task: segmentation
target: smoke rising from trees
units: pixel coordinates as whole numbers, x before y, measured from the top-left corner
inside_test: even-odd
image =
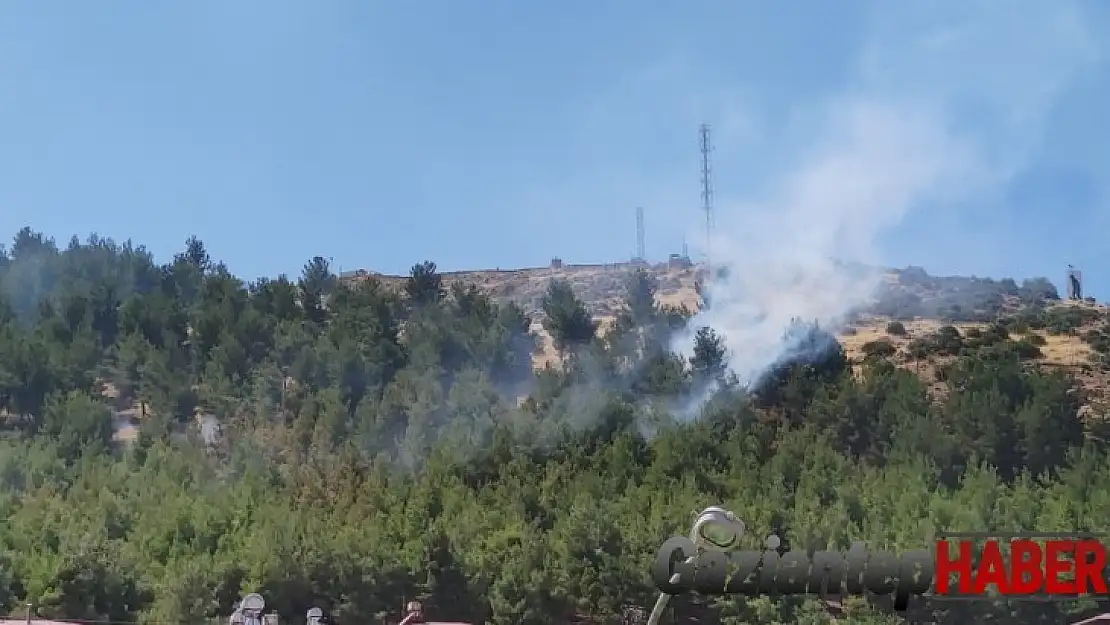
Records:
[[[869,39],[860,56],[855,80],[842,92],[805,114],[815,128],[791,165],[774,178],[767,196],[720,205],[711,247],[713,264],[728,277],[708,279],[705,288],[712,305],[692,321],[690,333],[678,339],[677,348],[690,355],[696,328],[709,325],[719,332],[731,349],[730,367],[742,381],[753,383],[798,346],[783,340],[784,331],[796,317],[834,329],[855,309],[870,302],[882,280],[882,272],[840,262],[846,260],[882,265],[882,238],[914,211],[936,211],[986,198],[1001,191],[1032,155],[1053,102],[1078,76],[1095,68],[1101,55],[1076,3],[970,3],[956,5],[877,3]],[[714,172],[721,195],[730,194],[728,172],[719,169]],[[938,249],[938,254],[975,254],[973,247]],[[977,111],[973,127],[963,123],[972,110]]]

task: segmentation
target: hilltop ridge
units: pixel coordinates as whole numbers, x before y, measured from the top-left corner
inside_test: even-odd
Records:
[[[934,276],[921,267],[913,266],[900,269],[886,268],[872,303],[855,313],[836,333],[850,360],[857,365],[878,353],[898,365],[918,372],[939,390],[942,386],[938,371],[952,355],[921,349],[939,334],[955,330],[961,341],[974,341],[993,326],[1006,326],[1009,339],[1032,343],[1038,351],[1029,358],[1031,363],[1071,372],[1092,398],[1092,408],[1102,412],[1102,405],[1110,402],[1110,378],[1104,370],[1101,337],[1109,331],[1110,308],[1089,297],[1080,301],[1062,300],[1056,286],[1044,276],[1021,280],[983,278],[972,276]],[[517,303],[532,319],[532,330],[540,336],[543,348],[533,359],[537,369],[558,361],[550,338],[542,325],[542,298],[550,279],[566,280],[603,329],[619,314],[626,278],[639,268],[649,273],[658,283],[657,300],[660,304],[697,312],[701,303],[697,284],[705,278],[705,267],[676,259],[666,263],[565,264],[557,261],[546,267],[441,272],[445,282],[473,283],[498,301]],[[344,280],[374,278],[399,287],[407,277],[361,270],[343,273]]]
[[[530,314],[539,313],[541,300],[548,281],[554,278],[568,281],[597,318],[612,316],[617,311],[625,276],[638,269],[644,269],[658,281],[658,298],[663,305],[682,306],[695,312],[700,304],[696,284],[704,278],[705,268],[682,259],[664,263],[629,262],[600,264],[567,264],[557,261],[546,267],[449,271],[439,272],[446,282],[463,282],[477,285],[499,301],[512,301]],[[942,319],[988,321],[1001,312],[1014,312],[1026,305],[1060,299],[1058,289],[1046,278],[1025,279],[1021,285],[1009,278],[999,280],[975,277],[929,275],[922,267],[911,266],[903,269],[883,269],[883,281],[869,312],[902,319],[925,317]],[[356,280],[372,277],[394,285],[403,282],[408,275],[390,275],[367,270],[343,272],[342,279]]]

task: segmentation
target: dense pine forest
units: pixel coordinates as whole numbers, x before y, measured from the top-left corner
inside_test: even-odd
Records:
[[[242,593],[261,592],[286,623],[299,623],[306,609],[319,604],[338,625],[396,623],[406,599],[421,599],[430,618],[502,625],[631,622],[655,600],[649,562],[666,537],[687,532],[694,512],[721,503],[746,520],[752,545],[774,530],[790,545],[823,541],[840,549],[861,538],[878,548],[918,549],[938,530],[1107,531],[1110,467],[1096,421],[1080,416],[1080,399],[1069,374],[1030,365],[1034,344],[1010,339],[1005,318],[973,337],[949,329],[915,348],[947,357],[933,381],[893,362],[880,348],[855,367],[825,329],[798,324],[783,338],[813,347],[780,364],[755,386],[741,388],[728,372],[728,346],[712,328],[698,329],[693,358],[675,355],[671,338],[690,321],[691,311],[657,306],[653,278],[643,271],[629,273],[620,319],[603,334],[568,284],[552,280],[542,303],[543,321],[565,365],[533,372],[531,321],[516,305],[495,303],[475,287],[445,283],[431,262],[416,265],[401,289],[374,280],[340,281],[323,258],[310,259],[301,275],[243,282],[192,238],[170,263],[159,265],[144,248],[93,237],[64,247],[25,228],[0,259],[0,613],[85,620],[188,624],[227,616]],[[678,599],[668,622],[738,623],[1064,622],[1093,604],[929,604],[896,616],[879,600],[709,599]],[[139,428],[133,440],[119,440],[121,415],[133,416]],[[1046,291],[1028,306],[1034,317],[1057,294]]]

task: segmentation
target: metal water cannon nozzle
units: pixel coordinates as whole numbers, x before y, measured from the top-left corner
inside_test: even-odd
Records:
[[[737,549],[746,530],[745,524],[732,512],[720,506],[711,506],[702,511],[697,517],[691,530],[690,538],[699,551],[708,549],[726,551]],[[649,617],[647,625],[658,625],[671,595],[661,592]],[[678,573],[672,576],[672,583],[677,581]],[[687,562],[694,561],[692,556]]]
[[[265,602],[262,596],[257,593],[252,593],[245,596],[240,602],[239,606],[230,619],[230,625],[262,625],[263,621],[262,612],[265,607]]]
[[[718,506],[713,506],[706,509],[698,515],[691,532],[691,539],[699,549],[735,550],[738,546],[746,530],[745,524],[733,512]]]

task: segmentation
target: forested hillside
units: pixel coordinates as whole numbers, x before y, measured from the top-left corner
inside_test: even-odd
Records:
[[[0,259],[0,597],[0,611],[21,615],[27,602],[40,617],[152,623],[196,623],[227,614],[241,593],[257,591],[291,624],[318,604],[340,625],[397,622],[404,599],[422,598],[430,618],[513,625],[620,622],[655,600],[648,564],[665,537],[686,532],[695,512],[722,503],[746,521],[752,545],[773,530],[792,544],[868,542],[880,548],[919,549],[937,530],[1107,531],[1110,473],[1100,420],[1079,415],[1083,400],[1070,371],[1037,366],[1038,346],[1019,332],[1053,314],[1043,301],[1054,294],[1025,290],[1017,308],[999,309],[976,334],[943,328],[919,343],[869,349],[856,364],[824,329],[798,324],[790,339],[826,347],[803,360],[785,361],[751,389],[738,388],[728,374],[726,349],[712,328],[701,329],[690,361],[669,352],[670,336],[688,322],[689,311],[658,305],[652,274],[629,273],[619,312],[604,336],[568,284],[554,279],[541,300],[542,320],[563,365],[535,372],[530,317],[511,303],[496,303],[475,286],[446,285],[431,262],[415,266],[400,290],[372,279],[341,283],[321,257],[308,261],[301,276],[243,283],[193,239],[169,264],[159,265],[141,248],[95,238],[59,249],[48,238],[24,229]],[[700,623],[817,623],[980,622],[1013,614],[1025,622],[1062,623],[1092,604],[932,604],[895,617],[882,602],[782,599],[701,601],[676,599],[675,618],[697,616]],[[119,416],[135,416],[139,433],[132,442],[116,440]],[[1098,310],[1087,340],[1100,349],[1110,344]],[[930,377],[899,360],[930,362]]]

